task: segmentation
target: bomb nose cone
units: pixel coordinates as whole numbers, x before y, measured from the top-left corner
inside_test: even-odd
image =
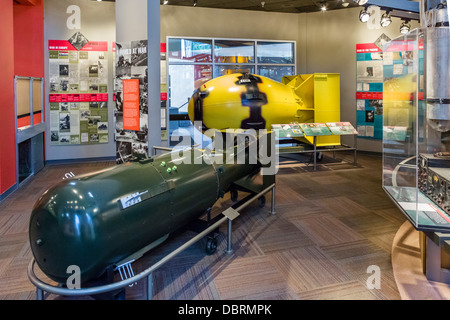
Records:
[[[100,210],[92,194],[83,188],[83,183],[73,181],[61,183],[46,192],[34,206],[31,216],[29,228],[30,246],[36,261],[43,272],[53,280],[63,282],[71,275],[67,272],[67,268],[72,265],[77,265],[82,270],[87,268],[85,256],[92,256],[92,250],[95,246],[98,231],[97,224],[97,214]],[[89,248],[86,250],[80,250],[81,247]]]

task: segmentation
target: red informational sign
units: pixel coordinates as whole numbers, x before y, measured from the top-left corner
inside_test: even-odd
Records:
[[[48,50],[57,50],[78,51],[68,40],[49,40],[49,45]],[[108,51],[108,43],[104,41],[88,41],[79,51]]]
[[[139,121],[140,117],[139,104],[139,79],[123,79],[123,130],[129,130],[138,131],[140,130]]]
[[[356,53],[367,53],[382,52],[382,50],[377,46],[373,43],[365,43],[363,44],[357,44],[356,47]]]

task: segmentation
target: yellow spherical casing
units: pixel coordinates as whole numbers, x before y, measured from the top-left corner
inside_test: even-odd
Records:
[[[313,118],[313,112],[299,110],[301,102],[292,87],[283,84],[262,76],[236,73],[215,78],[202,85],[194,94],[190,100],[188,110],[189,117],[192,122],[201,121],[204,130],[209,129],[225,130],[229,128],[256,129],[265,129],[270,130],[272,124],[299,122],[311,122]]]

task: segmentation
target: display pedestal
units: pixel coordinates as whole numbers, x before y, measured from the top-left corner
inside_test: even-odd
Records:
[[[398,230],[393,240],[391,256],[393,273],[401,299],[404,300],[450,300],[450,285],[440,282],[428,280],[424,272],[424,266],[421,251],[421,236],[425,241],[427,237],[423,233],[416,230],[409,221],[405,221]],[[426,256],[425,251],[423,257]]]
[[[450,234],[446,233],[425,233],[425,241],[421,241],[421,245],[425,245],[424,252],[424,256],[422,261],[424,269],[424,273],[428,280],[450,284]]]

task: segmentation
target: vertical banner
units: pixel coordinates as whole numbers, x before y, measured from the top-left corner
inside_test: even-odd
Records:
[[[356,49],[357,65],[356,112],[357,131],[360,137],[375,139],[382,139],[383,115],[383,50],[375,43],[368,43],[364,44],[357,44]]]
[[[115,61],[114,68],[114,93],[115,108],[114,113],[116,125],[115,126],[116,132],[115,136],[116,142],[116,163],[121,164],[129,161],[134,157],[144,157],[148,155],[148,80],[147,53],[147,40],[141,40],[139,41],[127,41],[114,43],[114,57]]]
[[[140,130],[139,121],[140,117],[139,106],[139,79],[123,79],[123,130],[129,130],[138,131]]]

